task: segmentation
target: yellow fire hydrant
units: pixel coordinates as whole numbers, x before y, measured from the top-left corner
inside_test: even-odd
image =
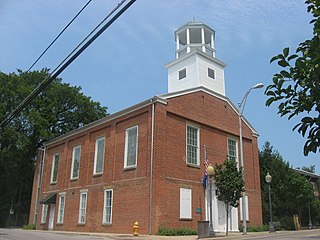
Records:
[[[133,230],[133,234],[134,236],[138,236],[138,233],[139,225],[137,221],[134,223]]]

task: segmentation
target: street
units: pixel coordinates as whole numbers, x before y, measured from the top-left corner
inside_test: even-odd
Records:
[[[157,239],[166,240],[196,240],[198,236],[170,236],[142,235],[137,237],[127,234],[118,234],[96,233],[76,233],[68,232],[46,231],[39,231],[16,229],[8,229],[0,228],[0,240],[67,240],[71,239],[84,240],[132,240],[130,239],[138,240],[142,239],[147,240],[159,240]],[[290,231],[281,231],[274,233],[263,232],[255,233],[251,233],[251,232],[246,235],[242,235],[241,233],[232,233],[227,237],[223,236],[223,234],[218,234],[218,236],[210,239],[245,239],[264,240],[268,239],[281,240],[289,240],[296,239],[311,240],[320,239],[320,229],[312,229],[314,230]]]

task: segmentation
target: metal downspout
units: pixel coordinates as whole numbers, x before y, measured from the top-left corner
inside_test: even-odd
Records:
[[[39,176],[38,183],[36,199],[36,204],[35,215],[34,222],[35,226],[37,224],[37,220],[39,215],[40,197],[40,193],[42,186],[42,184],[43,168],[45,157],[45,152],[46,148],[45,145],[41,148],[42,154],[40,162]]]
[[[151,150],[150,155],[151,153],[150,160],[150,192],[149,199],[150,203],[149,208],[149,233],[151,236],[152,232],[152,224],[153,224],[152,220],[153,214],[152,215],[153,203],[153,164],[154,144],[154,124],[155,106],[153,102],[152,107],[152,113],[151,138]]]

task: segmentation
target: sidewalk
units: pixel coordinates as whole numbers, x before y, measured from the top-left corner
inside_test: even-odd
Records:
[[[67,234],[75,234],[93,236],[101,237],[105,237],[110,239],[121,240],[195,240],[199,239],[197,235],[185,236],[169,236],[149,235],[145,235],[133,236],[133,234],[125,234],[105,233],[83,232],[79,232],[59,231],[54,231],[52,232]],[[225,233],[216,233],[216,236],[211,238],[201,238],[202,240],[215,239],[248,239],[260,236],[263,237],[263,236],[267,236],[271,233],[265,232],[250,232],[246,235],[244,235],[240,232],[236,233],[229,233],[229,236],[225,236]],[[286,231],[280,231],[283,233]]]

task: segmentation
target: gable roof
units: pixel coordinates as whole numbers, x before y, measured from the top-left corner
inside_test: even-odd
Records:
[[[139,103],[125,109],[119,111],[115,113],[102,118],[88,124],[84,126],[79,128],[57,137],[46,142],[45,144],[51,144],[58,141],[62,140],[79,133],[102,124],[121,117],[132,112],[136,111],[140,109],[158,102],[167,105],[168,99],[198,92],[204,92],[212,96],[220,99],[226,102],[234,111],[239,116],[239,112],[237,108],[231,101],[229,98],[202,86],[199,87],[197,87],[181,91],[174,92],[166,94],[158,95],[155,96]],[[243,121],[256,136],[258,136],[258,133],[250,123],[242,116]]]
[[[199,86],[199,87],[192,88],[180,91],[170,93],[166,94],[158,95],[158,97],[159,97],[166,100],[172,98],[182,96],[187,94],[191,94],[197,92],[203,92],[208,94],[221,100],[226,102],[234,111],[237,115],[239,115],[239,111],[237,107],[233,104],[229,98],[216,92],[209,89],[203,86]],[[257,136],[259,135],[257,131],[255,129],[243,115],[242,116],[243,122],[247,125],[252,132]]]

